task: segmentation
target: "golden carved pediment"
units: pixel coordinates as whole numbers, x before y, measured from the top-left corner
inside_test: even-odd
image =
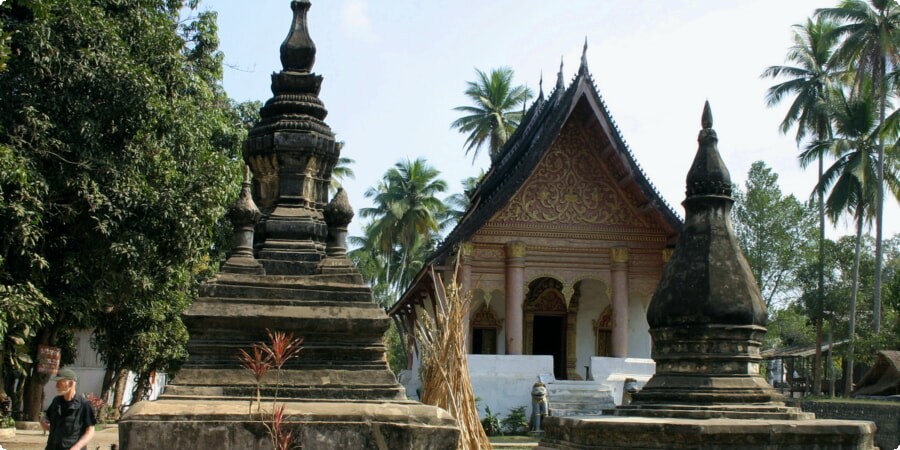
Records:
[[[635,212],[632,199],[619,188],[614,177],[607,169],[601,159],[596,144],[591,142],[580,128],[570,122],[564,128],[529,178],[509,202],[507,206],[494,217],[492,221],[505,222],[533,222],[573,224],[650,226],[648,220]]]

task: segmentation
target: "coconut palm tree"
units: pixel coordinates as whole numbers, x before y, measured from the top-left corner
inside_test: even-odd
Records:
[[[453,227],[460,221],[470,206],[470,195],[477,187],[486,173],[482,170],[478,175],[466,178],[461,181],[463,192],[454,194],[447,197],[444,201],[446,208],[446,214],[441,224],[441,230],[444,231]]]
[[[839,71],[832,60],[832,51],[837,40],[834,34],[835,23],[820,17],[815,20],[807,19],[806,24],[793,26],[793,45],[789,50],[785,60],[795,65],[769,67],[762,74],[763,78],[789,78],[767,90],[767,103],[771,108],[791,96],[795,97],[781,125],[781,132],[786,134],[796,125],[796,141],[798,146],[807,136],[814,140],[826,141],[831,139],[832,133],[828,111],[828,91]],[[814,367],[820,367],[822,332],[821,306],[824,296],[824,264],[825,218],[824,193],[820,191],[816,194],[817,198],[819,218],[817,313],[815,318],[816,334],[816,349]],[[818,160],[818,184],[822,179],[826,146],[816,147],[819,152],[813,160]],[[820,378],[818,370],[814,370],[814,385],[818,385]],[[801,158],[801,166],[806,168],[811,160]]]
[[[332,171],[329,187],[330,194],[333,195],[342,187],[342,182],[348,179],[355,179],[355,173],[350,166],[355,163],[355,160],[347,157],[340,157]]]
[[[473,150],[473,162],[482,146],[487,144],[492,163],[498,154],[500,149],[517,127],[522,116],[522,105],[533,96],[531,92],[525,85],[513,86],[514,71],[507,66],[491,70],[488,74],[476,68],[477,81],[468,81],[465,95],[472,101],[473,105],[460,106],[453,109],[466,114],[450,124],[452,128],[458,129],[460,133],[468,134],[465,145],[467,154]]]
[[[871,223],[876,211],[875,206],[878,188],[878,148],[879,132],[876,102],[871,95],[861,95],[850,98],[840,89],[833,89],[831,95],[830,112],[835,132],[834,138],[812,141],[800,157],[807,159],[817,158],[827,150],[837,159],[823,174],[815,190],[821,195],[828,193],[826,204],[827,213],[834,223],[846,212],[850,212],[856,224],[856,235],[850,304],[848,370],[844,392],[848,396],[852,389],[855,329],[858,288],[859,260],[863,231]],[[898,187],[896,172],[892,170],[885,174],[886,185],[894,193]]]
[[[889,93],[887,84],[888,76],[900,59],[900,7],[895,0],[870,0],[868,3],[862,0],[843,0],[838,7],[817,9],[816,16],[837,21],[839,25],[834,29],[834,35],[842,40],[834,54],[833,59],[849,65],[856,69],[855,86],[858,94],[868,79],[874,88],[873,93],[878,101],[878,124],[884,123]],[[879,137],[877,148],[877,191],[875,224],[876,228],[876,243],[873,306],[873,331],[880,332],[881,312],[882,249],[884,189],[884,141]]]
[[[388,272],[385,278],[397,292],[404,287],[421,267],[427,254],[434,246],[440,226],[440,220],[445,213],[445,206],[437,195],[447,190],[446,182],[437,178],[441,172],[420,158],[413,161],[408,160],[400,161],[387,171],[379,183],[365,192],[366,198],[372,198],[374,206],[360,210],[361,216],[372,220],[367,229],[367,244],[373,252],[386,259]]]

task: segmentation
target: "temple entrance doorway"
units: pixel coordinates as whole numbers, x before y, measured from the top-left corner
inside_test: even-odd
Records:
[[[534,329],[532,347],[533,355],[549,355],[553,356],[554,375],[557,380],[567,380],[566,361],[566,317],[563,315],[541,315],[535,314],[533,325]]]

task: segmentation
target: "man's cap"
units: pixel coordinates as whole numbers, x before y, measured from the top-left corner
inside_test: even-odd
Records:
[[[78,381],[76,373],[72,369],[68,368],[62,368],[58,370],[55,380],[71,380],[76,382]]]

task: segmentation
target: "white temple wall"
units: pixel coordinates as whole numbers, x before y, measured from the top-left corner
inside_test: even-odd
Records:
[[[629,343],[628,356],[632,358],[650,358],[651,354],[651,338],[649,332],[649,325],[646,318],[647,310],[649,303],[649,298],[639,298],[631,297],[629,302],[628,321],[629,319],[628,332],[628,341]]]
[[[606,307],[610,305],[607,285],[602,281],[590,279],[580,281],[580,295],[576,326],[576,365],[577,371],[583,378],[585,374],[585,366],[591,365],[591,358],[595,355],[596,345],[596,339],[594,327],[594,323]]]
[[[508,416],[511,408],[526,406],[526,415],[530,414],[531,397],[530,393],[533,385],[538,381],[538,376],[543,375],[544,380],[552,379],[553,369],[553,361],[551,356],[517,355],[468,355],[468,361],[469,373],[475,397],[480,399],[477,403],[479,415],[482,419],[485,415],[485,406],[490,406],[492,414],[499,414],[504,417]]]

